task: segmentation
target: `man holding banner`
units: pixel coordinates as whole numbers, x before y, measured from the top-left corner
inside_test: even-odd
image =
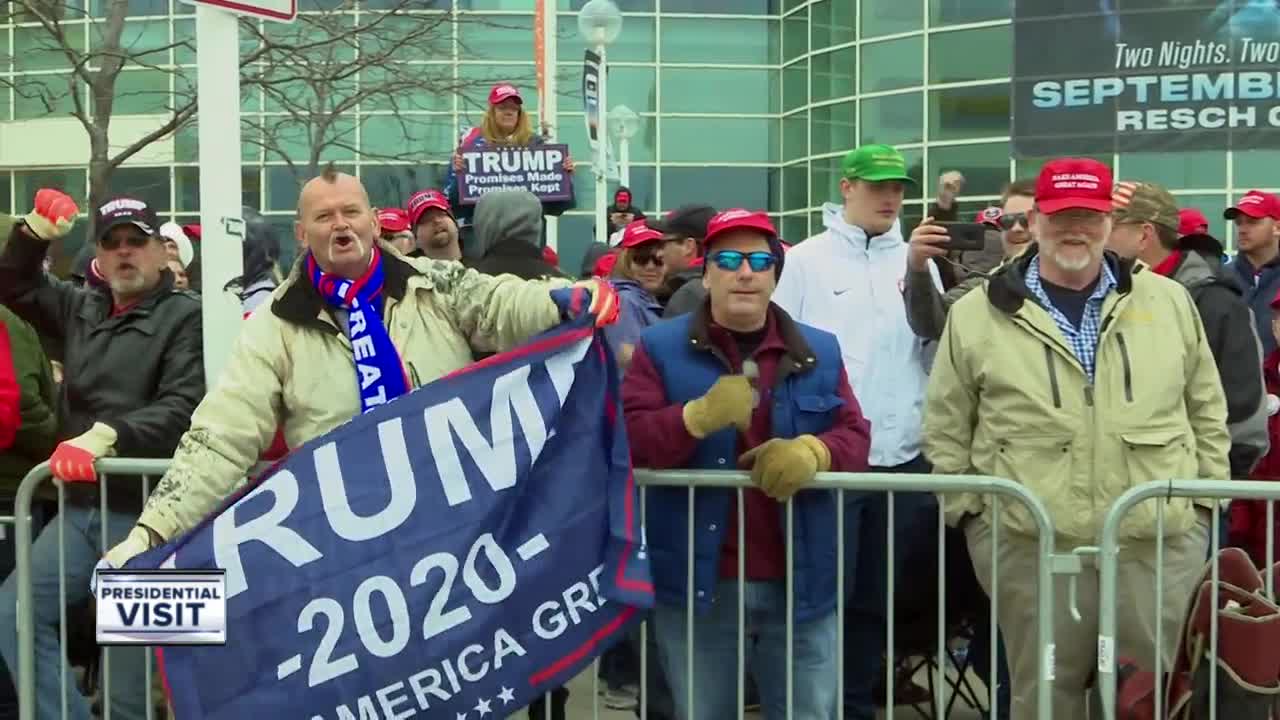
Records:
[[[296,448],[359,416],[469,364],[475,351],[504,351],[559,323],[571,299],[568,281],[535,282],[482,275],[459,264],[425,259],[408,260],[381,249],[378,219],[358,178],[329,169],[303,186],[295,226],[298,243],[308,249],[273,298],[270,308],[247,319],[222,378],[198,407],[168,471],[148,501],[139,522],[126,539],[107,553],[104,563],[117,568],[136,555],[194,527],[231,494],[269,444],[279,425],[290,448]],[[590,294],[590,312],[602,326],[616,319],[616,294],[605,281],[587,280],[574,285]]]

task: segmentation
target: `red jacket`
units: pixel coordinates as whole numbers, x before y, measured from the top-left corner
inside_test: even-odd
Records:
[[[1260,567],[1266,560],[1266,531],[1267,523],[1266,500],[1235,500],[1230,504],[1229,539],[1231,544],[1245,549]],[[1280,412],[1268,418],[1270,449],[1250,475],[1251,480],[1280,481]],[[1267,394],[1280,396],[1280,350],[1274,350],[1263,363]],[[1280,541],[1280,522],[1277,517],[1272,517],[1273,533],[1273,542]],[[1276,504],[1276,515],[1280,517],[1280,503]],[[1276,559],[1280,559],[1280,551],[1275,551]]]
[[[14,365],[11,345],[7,327],[0,322],[0,450],[6,450],[13,445],[17,432],[21,425],[20,404],[20,390]]]

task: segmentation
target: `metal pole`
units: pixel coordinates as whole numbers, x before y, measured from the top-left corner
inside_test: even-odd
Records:
[[[227,283],[243,274],[241,203],[239,65],[238,19],[236,15],[201,3],[196,9],[199,169],[202,238],[200,245],[204,363],[207,384],[211,387],[227,362],[242,316],[241,302],[236,295],[224,290]]]
[[[597,153],[595,160],[595,201],[596,241],[608,245],[609,235],[608,226],[607,171],[609,135],[608,130],[607,79],[608,71],[605,45],[601,44],[596,47],[596,51],[600,58],[598,86],[598,107],[600,107],[597,133],[599,139]]]
[[[620,181],[622,186],[630,187],[629,146],[629,138],[625,135],[620,137],[619,147]]]
[[[552,139],[558,136],[557,64],[558,60],[558,14],[556,2],[548,2],[544,11],[543,32],[544,96],[542,100],[541,114],[544,123],[549,127]],[[558,217],[545,217],[547,245],[558,252]]]

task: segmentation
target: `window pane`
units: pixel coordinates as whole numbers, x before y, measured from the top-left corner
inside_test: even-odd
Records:
[[[274,45],[278,50],[268,52],[264,60],[271,62],[306,60],[325,67],[325,76],[331,74],[334,63],[349,62],[355,59],[355,15],[344,12],[325,12],[316,14],[300,14],[294,23],[267,22],[263,25],[266,37],[279,40]]]
[[[1188,195],[1179,194],[1175,196],[1180,209],[1189,207],[1199,209],[1209,221],[1209,234],[1226,244],[1228,236],[1228,221],[1223,218],[1223,210],[1230,205],[1231,200],[1226,194]]]
[[[930,81],[934,83],[958,82],[1007,77],[1011,71],[1009,59],[1013,57],[1011,26],[1010,25],[950,32],[938,32],[930,35]]]
[[[742,207],[749,209],[766,209],[769,197],[769,170],[765,168],[733,167],[707,167],[699,168],[669,167],[663,169],[663,207],[672,208],[692,202],[705,203],[718,208]]]
[[[265,171],[265,206],[267,210],[296,211],[299,192],[301,183],[292,169],[286,166],[268,166]],[[298,172],[303,172],[300,167]]]
[[[816,102],[828,99],[851,96],[856,93],[856,66],[857,50],[855,46],[840,50],[821,54],[812,58],[813,65],[812,84],[812,99]]]
[[[923,85],[923,40],[921,36],[916,36],[894,40],[863,45],[862,66],[862,92],[874,92],[919,85]]]
[[[534,36],[532,16],[502,15],[462,15],[456,20],[460,45],[459,56],[474,60],[489,59],[500,61],[520,61],[533,59]],[[445,23],[440,26],[443,32],[447,32],[449,24]],[[410,23],[417,18],[405,18]]]
[[[908,183],[906,187],[905,197],[909,200],[918,200],[922,198],[925,186],[923,180],[923,154],[921,150],[915,149],[906,149],[901,151],[907,166],[907,175],[915,180],[915,185]],[[918,207],[910,212],[916,213],[917,223],[922,210]],[[904,219],[910,208],[904,205],[903,213]],[[908,226],[904,224],[903,227],[907,229],[904,233],[904,238],[909,232],[909,228],[915,225]]]
[[[388,159],[405,160],[429,158],[443,161],[450,155],[454,145],[451,127],[437,116],[402,115],[398,117],[389,115],[362,116],[360,143],[362,159],[375,162]]]
[[[663,111],[679,113],[694,112],[713,112],[770,113],[770,100],[777,95],[770,88],[776,71],[761,69],[666,68],[661,71],[663,94]],[[610,82],[608,102],[614,106],[613,89],[617,83]]]
[[[803,60],[783,69],[783,110],[787,111],[802,107],[808,103],[809,93],[808,85],[809,81],[809,60]]]
[[[43,188],[56,188],[71,196],[84,213],[88,211],[87,198],[87,180],[85,171],[81,169],[50,169],[46,170],[15,171],[13,175],[15,192],[15,208],[20,212],[26,212],[33,207],[36,192]]]
[[[682,162],[772,162],[777,155],[776,146],[775,121],[767,119],[725,117],[713,118],[666,118],[662,120],[662,156],[667,159]]]
[[[930,92],[930,140],[961,139],[986,136],[1004,136],[1009,134],[1010,110],[1009,88],[1007,84],[959,88]]]
[[[488,96],[493,85],[500,82],[513,84],[521,90],[524,107],[527,112],[536,112],[537,108],[536,78],[534,65],[530,62],[526,64],[510,64],[472,63],[459,65],[458,72],[463,89],[457,97],[461,111],[472,115],[473,119],[463,121],[467,128],[466,122],[478,123],[488,106]]]
[[[10,173],[5,171],[0,171],[0,212],[9,213],[15,212],[11,206],[11,199],[12,181]]]
[[[875,143],[901,144],[921,142],[923,133],[923,110],[920,92],[910,92],[903,94],[871,98],[862,101],[861,120],[862,124],[860,144]]]
[[[784,144],[783,151],[784,162],[806,157],[810,155],[809,148],[809,113],[801,112],[783,119]]]
[[[782,210],[788,211],[793,210],[807,209],[809,205],[808,188],[808,163],[800,163],[783,169],[783,187]]]
[[[1239,188],[1271,187],[1277,184],[1277,168],[1280,168],[1280,150],[1255,150],[1247,152],[1235,152],[1233,160],[1234,187]]]
[[[453,93],[443,90],[454,86],[452,66],[447,64],[420,64],[414,65],[391,63],[380,66],[363,68],[360,72],[360,93],[361,111],[422,111],[453,112]],[[432,88],[440,89],[433,93]],[[413,90],[406,91],[406,86]]]
[[[654,0],[615,0],[615,4],[623,13],[640,12],[653,12],[655,8]],[[557,7],[562,11],[571,10],[576,11],[581,9],[589,0],[558,0]],[[463,7],[465,2],[478,2],[490,0],[462,0],[458,6]],[[571,16],[569,20],[575,22],[575,16]],[[632,18],[627,17],[625,22],[630,22]],[[561,20],[562,26],[565,21]]]
[[[589,214],[567,213],[559,218],[558,225],[557,249],[561,267],[568,275],[579,276],[586,248],[595,240],[595,228],[594,218]]]
[[[590,162],[592,154],[582,113],[561,113],[559,117],[560,124],[557,130],[556,142],[569,145],[571,154],[577,162]],[[630,139],[629,152],[631,164],[651,162],[655,161],[656,121],[653,116],[642,116],[640,120],[640,130]],[[614,152],[618,151],[615,144]]]
[[[1026,156],[1017,158],[1016,163],[1017,171],[1014,178],[1027,178],[1034,179],[1038,174],[1044,164],[1050,160],[1055,159],[1056,156]],[[1098,161],[1112,168],[1113,157],[1109,154],[1104,155],[1094,154],[1092,155],[1081,155],[1077,157],[1084,157]]]
[[[921,3],[898,0],[861,0],[861,24],[862,36],[865,38],[919,30],[923,27],[923,9]]]
[[[321,98],[317,92],[320,85],[303,82],[293,82],[273,84],[265,88],[266,101],[265,110],[269,112],[287,112],[293,114],[307,115],[316,112],[325,112],[337,103],[353,96],[358,92],[354,77],[324,84],[325,97]],[[277,67],[276,72],[291,74],[299,71],[296,66]]]
[[[808,216],[802,215],[785,216],[781,220],[781,227],[779,228],[783,240],[790,243],[795,244],[808,237],[810,233],[808,226]]]
[[[778,12],[778,0],[662,0],[662,12],[746,14],[772,14]]]
[[[814,159],[811,164],[811,202],[815,207],[827,202],[840,202],[840,195],[838,189],[841,172],[841,156],[828,158]],[[818,220],[814,227],[822,228],[821,214],[817,214]]]
[[[1134,153],[1121,155],[1119,165],[1120,180],[1142,180],[1163,185],[1169,189],[1222,187],[1226,186],[1226,154],[1222,151],[1148,153]],[[1250,153],[1237,153],[1237,163],[1239,158]]]
[[[134,17],[148,15],[163,15],[168,13],[169,7],[169,0],[127,0],[127,16]],[[94,16],[100,18],[106,16],[114,0],[93,0],[92,5]]]
[[[163,65],[170,62],[169,22],[165,20],[127,21],[120,32],[119,41],[121,49],[131,57],[126,63],[126,67],[139,63],[151,65]],[[98,21],[90,27],[90,48],[92,53],[100,53],[105,42],[106,24]]]
[[[180,162],[199,162],[199,156],[197,120],[192,120],[176,131],[174,135],[174,145],[175,161]],[[259,160],[261,136],[256,127],[261,121],[261,116],[255,115],[242,115],[241,130],[241,160],[253,162]]]
[[[17,88],[13,110],[15,120],[69,115],[74,111],[74,105],[69,82],[70,75],[55,74],[30,76],[26,78],[17,78],[20,82]],[[77,83],[76,89],[77,93],[81,86]]]
[[[934,147],[930,149],[929,160],[931,166],[926,177],[929,184],[925,191],[931,196],[936,193],[937,179],[944,171],[959,170],[965,176],[964,195],[985,195],[998,194],[1003,186],[1009,181],[1009,144],[1004,142],[990,144]],[[971,216],[988,203],[982,202],[974,210]],[[967,221],[972,218],[962,214],[959,219]]]
[[[159,214],[164,215],[171,211],[170,192],[170,170],[166,168],[117,168],[111,175],[108,195],[125,195],[142,200]]]
[[[843,152],[857,146],[856,103],[851,100],[832,105],[812,109],[813,121],[813,136],[814,154],[823,154],[835,151]]]
[[[625,105],[637,113],[651,113],[656,111],[656,74],[653,67],[615,66],[609,67],[607,93],[608,106]],[[559,81],[556,86],[560,113],[581,111],[583,106],[581,74],[582,70],[581,58],[571,63],[562,61],[559,65]],[[667,103],[672,102],[668,96]]]
[[[722,64],[773,64],[777,62],[776,34],[777,27],[774,21],[746,19],[716,19],[713,27],[709,27],[707,19],[663,18],[662,61],[667,62]],[[624,31],[624,37],[630,32]]]
[[[260,211],[263,207],[261,166],[241,166],[242,204],[249,207]],[[289,229],[282,237],[292,237],[292,228]]]
[[[13,65],[16,72],[53,69],[69,67],[67,59],[58,48],[62,46],[46,31],[41,27],[22,26],[13,28],[14,39],[13,46]],[[79,49],[84,47],[85,29],[83,24],[66,23],[61,25],[67,46]]]
[[[931,0],[931,25],[935,26],[967,23],[1009,18],[1012,16],[1012,0]]]
[[[782,49],[784,62],[790,61],[804,54],[809,51],[809,33],[808,10],[804,10],[785,17],[782,21]]]
[[[354,148],[356,141],[356,127],[353,120],[335,119],[324,132],[319,141],[319,148],[314,147],[314,128],[307,124],[288,118],[267,117],[263,124],[263,144],[268,160],[282,160],[287,159],[306,164],[314,152],[321,166],[328,162],[354,159]]]
[[[373,12],[361,14],[355,39],[361,55],[362,66],[366,67],[394,62],[417,61],[452,57],[454,23],[444,15],[429,15],[405,16]],[[460,54],[473,59],[502,56],[482,54],[492,49],[495,53],[506,48],[497,43],[518,42],[532,36],[531,28],[527,22],[522,34],[515,37],[497,36],[514,32],[508,28],[519,27],[523,18],[505,15],[491,26],[482,24],[472,16],[462,16],[456,22],[462,47]],[[492,46],[473,47],[467,44],[474,39],[469,35],[481,28],[495,34]],[[528,40],[530,57],[532,52],[532,41]]]
[[[620,35],[608,48],[607,57],[610,61],[653,62],[655,57],[655,24],[652,17],[625,16],[623,23],[623,29]],[[577,15],[570,13],[562,13],[558,16],[557,51],[558,59],[565,61],[576,59],[580,64],[586,48],[583,40],[577,29]],[[664,34],[670,32],[670,20],[664,20]],[[664,60],[670,61],[674,59],[666,56],[668,50],[664,49]],[[705,32],[705,21],[693,21],[700,23]],[[525,59],[532,59],[531,53]]]
[[[116,81],[114,112],[124,114],[137,114],[164,113],[172,106],[172,98],[170,91],[171,73],[153,70],[127,70],[121,72]]]
[[[812,6],[813,17],[812,26],[813,47],[815,50],[854,41],[856,37],[856,4],[845,0],[824,0]]]
[[[361,179],[375,207],[403,207],[413,193],[424,189],[441,187],[446,167],[442,163],[422,166],[391,166],[361,165],[360,172]]]

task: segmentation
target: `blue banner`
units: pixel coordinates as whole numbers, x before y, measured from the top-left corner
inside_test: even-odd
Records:
[[[589,317],[544,334],[518,350],[491,358],[401,398],[301,447],[192,532],[131,562],[128,567],[225,568],[227,585],[227,645],[219,647],[168,647],[157,651],[176,716],[185,720],[262,718],[355,719],[425,717],[458,720],[506,717],[546,691],[569,681],[640,619],[653,598],[621,412],[618,369]]]

